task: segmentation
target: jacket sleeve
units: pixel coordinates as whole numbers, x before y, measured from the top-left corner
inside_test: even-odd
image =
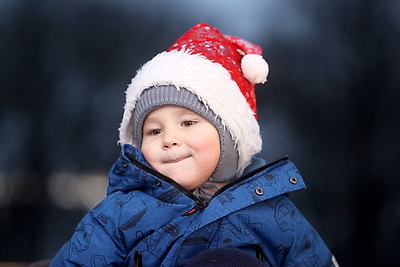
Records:
[[[270,199],[268,204],[270,213],[268,221],[270,221],[270,231],[264,232],[260,235],[263,235],[264,245],[269,243],[268,249],[264,250],[272,265],[289,266],[338,266],[335,259],[320,236],[290,200],[284,195]],[[273,239],[271,247],[271,234]]]
[[[124,196],[123,194],[113,194],[108,196],[104,199],[96,206],[85,215],[78,225],[72,237],[59,251],[54,258],[50,266],[107,266],[115,264],[119,265],[123,263],[126,256],[126,252],[123,240],[120,236],[119,232],[119,220],[121,212],[121,202]]]

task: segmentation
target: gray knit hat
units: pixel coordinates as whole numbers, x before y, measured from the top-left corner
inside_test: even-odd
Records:
[[[215,170],[209,179],[210,181],[221,182],[231,180],[237,175],[238,153],[235,148],[235,145],[229,132],[226,127],[222,124],[221,120],[211,109],[206,107],[199,99],[197,96],[184,88],[177,89],[174,85],[163,85],[161,86],[154,86],[147,89],[141,94],[139,99],[136,104],[133,114],[133,125],[134,129],[133,134],[133,138],[134,146],[141,147],[143,134],[143,124],[145,119],[150,112],[158,108],[165,106],[172,105],[184,107],[193,111],[201,115],[216,128],[219,134],[220,144],[220,158]]]

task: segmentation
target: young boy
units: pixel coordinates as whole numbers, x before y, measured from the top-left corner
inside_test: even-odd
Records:
[[[255,156],[261,149],[261,138],[257,120],[254,84],[266,82],[269,67],[261,55],[261,48],[242,39],[225,35],[208,25],[201,22],[179,38],[168,50],[157,55],[139,70],[127,90],[123,117],[120,128],[121,155],[110,171],[110,179],[106,197],[82,219],[70,241],[66,243],[53,260],[52,266],[69,265],[101,266],[118,265],[132,266],[141,263],[145,266],[183,266],[198,256],[218,248],[238,248],[246,256],[270,266],[331,266],[335,264],[334,258],[320,237],[287,197],[286,193],[305,188],[304,182],[295,166],[285,157],[267,165]]]

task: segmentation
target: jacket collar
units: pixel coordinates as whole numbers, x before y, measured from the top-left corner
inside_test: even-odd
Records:
[[[203,206],[202,202],[190,192],[169,178],[154,170],[145,159],[143,153],[138,149],[128,144],[124,144],[121,149],[121,153],[118,159],[114,164],[109,173],[109,185],[107,191],[107,195],[117,191],[123,191],[128,192],[134,190],[140,190],[164,201],[170,202],[174,202],[183,195],[187,200],[192,200],[198,206]],[[242,176],[220,189],[213,198],[221,202],[225,198],[229,199],[231,194],[235,191],[236,196],[239,190],[241,195],[250,195],[252,200],[256,202],[265,200],[280,195],[305,188],[305,184],[299,172],[293,163],[288,160],[288,156],[268,164],[261,159],[255,159]]]

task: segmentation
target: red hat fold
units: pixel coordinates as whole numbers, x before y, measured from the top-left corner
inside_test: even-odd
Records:
[[[261,47],[241,38],[222,34],[219,30],[204,23],[199,23],[183,35],[170,46],[167,51],[184,49],[189,51],[193,54],[201,54],[213,62],[220,64],[231,73],[231,78],[235,81],[256,117],[257,117],[256,108],[256,101],[255,88],[254,84],[265,83],[269,70],[268,64],[262,57],[262,49]]]

